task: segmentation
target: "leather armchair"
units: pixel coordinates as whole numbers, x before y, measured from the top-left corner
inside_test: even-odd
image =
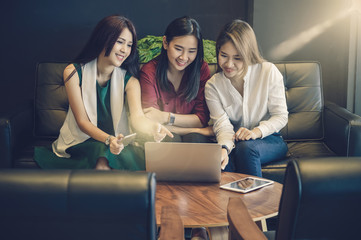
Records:
[[[322,86],[321,65],[317,62],[281,62],[275,64],[283,74],[289,115],[288,124],[281,132],[289,148],[289,155],[285,158],[262,166],[262,176],[282,183],[287,164],[290,160],[299,159],[334,156],[361,156],[361,117],[352,113],[333,103],[328,102],[324,103]],[[55,140],[59,133],[60,128],[65,118],[68,108],[67,96],[62,78],[63,70],[68,63],[46,62],[37,64],[35,94],[34,103],[22,104],[18,108],[0,115],[0,168],[38,168],[33,159],[33,152],[34,146],[49,145]],[[210,68],[212,75],[216,70],[216,65],[212,64]]]
[[[322,77],[320,64],[317,62],[280,62],[275,64],[282,74],[284,79],[286,98],[289,114],[288,124],[280,131],[289,148],[288,156],[284,159],[266,164],[262,166],[262,176],[282,183],[284,176],[287,163],[291,160],[297,160],[302,161],[303,159],[312,158],[340,156],[361,156],[361,117],[350,112],[344,108],[330,102],[324,102]]]
[[[360,239],[359,226],[359,217],[361,213],[361,157],[333,157],[325,158],[305,159],[301,161],[296,160],[289,162],[287,167],[282,195],[280,203],[277,227],[276,231],[271,231],[262,233],[258,226],[254,223],[249,214],[245,205],[240,198],[230,198],[227,211],[230,228],[229,226],[230,239],[236,240],[243,239],[356,239]]]
[[[155,202],[156,182],[154,173],[113,171],[77,170],[47,170],[25,169],[0,169],[0,239],[10,239],[14,240],[27,239],[78,240],[105,239],[132,239],[137,240],[142,239],[157,240],[157,233],[155,211]],[[172,209],[164,209],[161,218],[163,235],[172,237],[177,236],[179,240],[185,234],[181,220],[173,217]],[[174,228],[168,230],[167,226],[178,226],[178,233]],[[174,239],[172,238],[159,238],[163,239]]]

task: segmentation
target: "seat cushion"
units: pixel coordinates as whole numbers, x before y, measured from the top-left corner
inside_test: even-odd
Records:
[[[336,154],[331,151],[323,141],[301,141],[299,142],[289,142],[287,143],[289,150],[289,157],[290,157],[294,159],[316,157],[327,157],[336,156]]]
[[[14,151],[14,156],[13,167],[16,168],[40,168],[34,160],[34,147],[41,146],[51,146],[52,142],[55,141],[55,138],[39,138],[37,139],[32,140],[34,141],[29,141],[30,144],[27,145],[18,150]]]
[[[270,179],[282,183],[283,183],[283,179],[286,168],[288,162],[294,159],[298,159],[302,161],[302,159],[322,157],[331,157],[337,155],[331,151],[325,144],[324,142],[320,141],[300,141],[298,142],[289,142],[287,143],[289,150],[286,158],[279,161],[272,162],[262,165],[262,177]]]

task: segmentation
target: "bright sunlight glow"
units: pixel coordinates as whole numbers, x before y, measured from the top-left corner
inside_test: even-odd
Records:
[[[282,42],[275,47],[270,51],[270,55],[272,58],[283,59],[295,52],[324,32],[329,28],[335,23],[340,20],[352,14],[361,14],[361,0],[351,0],[350,3],[350,7],[341,12],[337,15],[332,18],[318,24]]]

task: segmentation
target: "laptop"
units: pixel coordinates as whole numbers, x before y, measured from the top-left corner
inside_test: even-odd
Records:
[[[220,182],[221,174],[221,145],[214,143],[200,143],[166,142],[145,142],[145,155],[146,171],[151,172],[155,172],[157,181],[169,181],[192,182]]]

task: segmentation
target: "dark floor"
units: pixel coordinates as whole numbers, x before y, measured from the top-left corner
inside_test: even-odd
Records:
[[[185,228],[185,240],[190,240],[191,238],[191,228]]]
[[[268,231],[274,230],[274,232],[277,228],[277,224],[278,218],[277,216],[272,218],[267,219],[267,227]]]

